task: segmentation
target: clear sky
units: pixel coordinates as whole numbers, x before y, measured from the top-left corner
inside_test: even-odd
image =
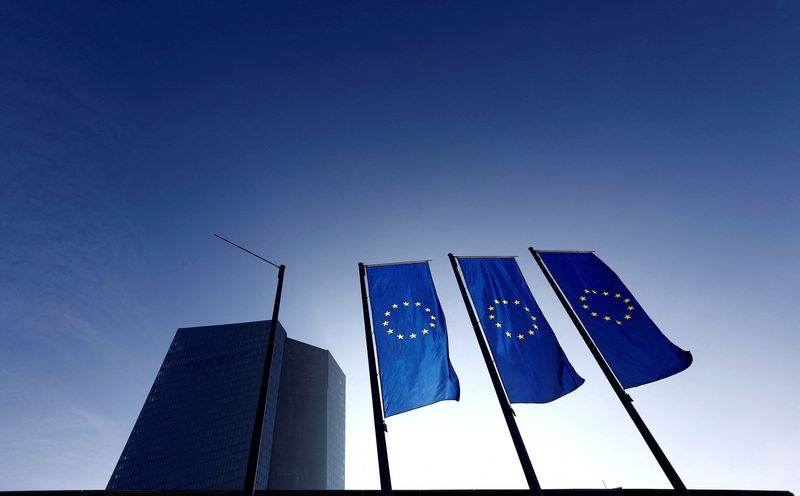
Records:
[[[388,447],[395,488],[522,488],[524,481],[445,254],[518,255],[523,272],[568,356],[587,383],[575,392],[548,405],[517,405],[517,418],[543,487],[668,487],[664,478],[525,248],[593,249],[616,270],[668,337],[695,356],[687,372],[631,391],[637,407],[688,487],[799,490],[800,430],[798,303],[800,232],[800,4],[792,1],[706,2],[171,2],[2,1],[0,9],[0,489],[104,488],[177,327],[257,320],[270,316],[275,270],[212,238],[216,231],[288,266],[281,318],[290,336],[331,350],[347,376],[347,488],[378,487],[357,264],[429,259],[449,327],[452,363],[461,380],[462,401],[443,403],[388,419]]]

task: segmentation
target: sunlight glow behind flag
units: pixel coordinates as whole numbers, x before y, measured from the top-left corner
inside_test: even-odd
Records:
[[[619,278],[605,263],[592,253],[552,252],[539,252],[540,256],[623,387],[627,388],[641,385],[671,376],[688,368],[692,362],[692,353],[680,349],[667,339],[644,311]]]
[[[467,287],[510,402],[515,403],[543,403],[552,401],[573,391],[585,381],[575,371],[562,350],[552,330],[533,297],[514,258],[459,258],[458,261]]]
[[[387,417],[444,400],[458,400],[460,393],[459,382],[449,359],[445,318],[436,293],[428,264],[423,262],[392,265],[367,266],[367,278],[384,408],[384,413]]]

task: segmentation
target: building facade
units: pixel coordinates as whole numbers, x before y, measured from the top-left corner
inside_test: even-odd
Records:
[[[270,321],[178,329],[106,489],[145,490],[238,490],[243,484]],[[286,337],[284,328],[279,323],[256,480],[257,489],[344,489],[345,376],[329,352]]]

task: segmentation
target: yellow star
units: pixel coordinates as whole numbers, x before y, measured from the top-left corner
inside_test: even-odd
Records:
[[[421,307],[421,303],[419,302],[415,302],[415,306],[419,307],[420,305]]]
[[[586,301],[586,297],[585,296],[581,296],[580,299],[582,301]]]
[[[599,314],[596,312],[591,312],[592,317],[593,316],[597,316]]]
[[[617,320],[616,319],[616,323],[619,325],[623,324],[620,322],[622,321]]]
[[[593,290],[590,291],[594,294],[597,294],[597,291]]]
[[[488,308],[489,311],[493,311],[495,308],[496,307],[490,306]]]
[[[489,317],[488,317],[490,320],[495,319],[495,316],[493,315],[489,315]]]
[[[520,340],[524,339],[524,336],[522,334],[518,334],[517,336]]]
[[[423,329],[421,332],[424,334],[427,334],[429,331],[427,329]]]
[[[621,296],[621,294],[619,293],[617,293],[613,296],[616,298],[620,298]]]
[[[426,308],[424,309],[426,312],[430,312],[431,311],[430,308]]]
[[[623,317],[627,320],[631,319],[631,316],[630,315],[626,315]]]
[[[432,322],[429,325],[430,327],[435,328],[436,326],[436,324]]]
[[[602,294],[606,296],[610,295],[609,294],[609,293],[608,291],[604,291]]]
[[[387,311],[384,315],[386,316],[390,316],[391,312]]]
[[[531,316],[531,319],[534,321],[538,320],[537,319],[537,317],[535,316]]]
[[[514,300],[513,303],[515,305],[519,305],[520,303],[520,301],[518,300]]]
[[[418,334],[412,333],[410,336],[411,339],[416,339],[417,335]]]
[[[392,329],[388,329],[387,332],[387,334],[393,334],[394,332],[394,330]]]
[[[396,337],[400,340],[404,339],[404,335],[402,334],[400,334]]]
[[[604,316],[604,320],[609,321],[612,319],[608,316]]]
[[[384,321],[383,324],[383,326],[388,326],[389,324],[389,322],[388,321]]]
[[[632,310],[635,308],[632,306],[628,306],[627,308],[628,310]]]
[[[585,309],[589,309],[589,305],[583,305],[581,306]]]
[[[524,307],[524,309],[526,312],[530,312],[529,308],[528,307]]]
[[[535,324],[533,325],[534,329],[538,329],[538,325]]]
[[[392,308],[394,309],[398,308],[398,305],[396,304],[392,304]]]
[[[502,324],[498,322],[495,324],[498,328],[502,327]]]
[[[506,300],[502,300],[503,305],[504,304],[506,304],[509,302]]]
[[[409,306],[409,302],[405,301],[403,303],[404,306]]]
[[[432,315],[431,314],[430,319],[435,320],[436,320],[436,317]]]
[[[586,293],[590,293],[590,290],[586,289],[584,289],[585,294]]]
[[[533,335],[536,333],[532,330],[529,330],[528,333],[529,335]]]
[[[629,303],[631,300],[628,298],[627,298],[623,300],[625,303]]]
[[[511,333],[509,332],[507,332],[505,333],[507,337],[511,337]]]
[[[500,302],[499,300],[495,299],[494,302],[495,304],[499,304]]]

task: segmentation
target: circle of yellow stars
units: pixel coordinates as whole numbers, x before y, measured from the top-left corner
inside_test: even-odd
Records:
[[[399,341],[409,341],[418,339],[420,336],[424,336],[435,330],[438,324],[436,316],[432,314],[432,308],[426,307],[419,301],[403,301],[399,303],[393,303],[390,308],[383,313],[384,319],[381,326],[387,335],[395,338]],[[397,330],[392,326],[390,319],[392,315],[407,308],[418,308],[424,312],[429,318],[428,326],[418,330],[409,330],[405,331]]]
[[[614,322],[621,327],[624,322],[632,318],[632,312],[637,308],[632,304],[632,300],[629,295],[623,298],[623,294],[618,292],[600,291],[589,289],[584,289],[579,299],[580,308],[586,312],[592,318],[600,318],[604,321],[609,322]],[[599,312],[590,307],[590,298],[595,296],[607,297],[624,304],[624,312],[623,316],[619,318],[606,315],[607,312]]]
[[[529,307],[523,306],[520,300],[494,299],[494,305],[488,306],[488,322],[496,328],[507,338],[522,341],[527,337],[535,336],[536,332],[539,328],[537,322],[537,317],[533,315]],[[509,305],[521,308],[530,315],[531,324],[528,329],[522,332],[504,328],[504,324],[497,319],[495,310],[501,305],[505,306]]]

